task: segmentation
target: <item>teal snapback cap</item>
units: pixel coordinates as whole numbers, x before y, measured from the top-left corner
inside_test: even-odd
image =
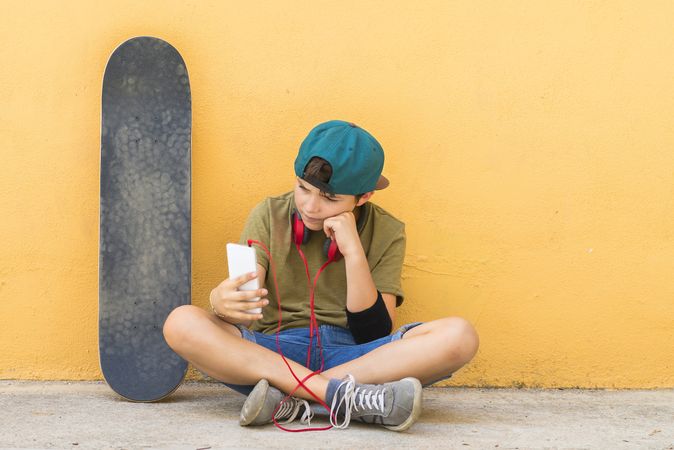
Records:
[[[296,176],[304,179],[322,190],[333,194],[358,195],[375,190],[383,189],[389,185],[389,181],[381,175],[384,163],[384,152],[378,141],[368,132],[354,123],[338,120],[333,120],[318,125],[312,129],[302,143],[294,164]],[[329,163],[332,169],[332,175],[328,183],[323,183],[319,181],[305,178],[304,173],[307,165],[313,157],[320,157]]]

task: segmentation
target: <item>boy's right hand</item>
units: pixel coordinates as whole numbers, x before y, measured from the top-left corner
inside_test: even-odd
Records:
[[[249,273],[233,279],[228,278],[211,291],[210,298],[211,305],[216,312],[229,322],[235,324],[248,322],[261,319],[264,315],[260,314],[246,312],[251,309],[266,306],[269,302],[265,297],[268,292],[264,287],[253,291],[242,291],[236,290],[241,286],[247,282],[257,277],[257,273]],[[258,301],[252,302],[251,300],[257,297],[261,297]]]

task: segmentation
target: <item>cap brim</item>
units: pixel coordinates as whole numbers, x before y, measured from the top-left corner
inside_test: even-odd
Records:
[[[384,189],[390,185],[388,184],[390,184],[388,179],[382,175],[381,175],[375,187],[375,190],[380,190]]]

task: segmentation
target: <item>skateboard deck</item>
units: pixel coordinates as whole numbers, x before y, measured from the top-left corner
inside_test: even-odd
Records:
[[[132,401],[147,402],[162,399],[179,387],[187,372],[187,362],[172,351],[163,337],[163,325],[172,309],[191,302],[191,93],[185,63],[174,47],[158,38],[137,37],[126,41],[115,50],[108,61],[103,78],[100,184],[99,309],[99,354],[101,370],[108,385],[121,396]]]

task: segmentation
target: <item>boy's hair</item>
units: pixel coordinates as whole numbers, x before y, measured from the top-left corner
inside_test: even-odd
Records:
[[[303,179],[309,182],[313,179],[327,184],[332,176],[332,167],[325,159],[318,157],[312,157],[306,167],[304,173]],[[363,194],[363,193],[356,195],[356,202],[359,201]],[[322,190],[320,191],[325,195],[331,195]]]

